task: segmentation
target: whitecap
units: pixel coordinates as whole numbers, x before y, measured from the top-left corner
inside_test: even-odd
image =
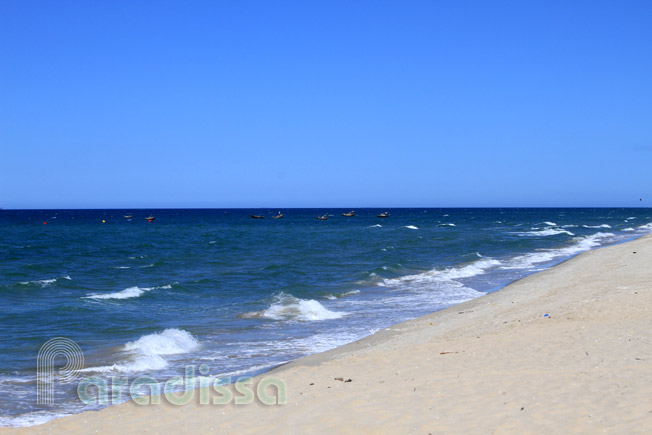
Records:
[[[139,297],[146,292],[157,289],[170,289],[173,287],[170,285],[162,285],[164,286],[148,287],[143,287],[141,288],[136,286],[127,288],[123,290],[118,292],[108,293],[94,294],[84,297],[86,299],[94,299],[98,300],[109,299],[125,299]]]
[[[118,292],[99,294],[92,294],[83,298],[87,299],[94,299],[98,300],[109,299],[125,299],[138,297],[145,293],[147,290],[134,286],[135,287],[130,287]]]
[[[435,269],[422,273],[394,278],[383,279],[384,285],[398,285],[406,282],[443,281],[451,281],[456,279],[472,277],[484,273],[489,269],[501,265],[500,261],[490,258],[484,258],[483,260],[479,260],[472,263],[460,266],[443,269]]]
[[[515,257],[505,263],[500,269],[528,269],[534,267],[538,264],[548,262],[557,259],[571,256],[600,245],[603,240],[614,236],[614,234],[599,232],[590,236],[582,237],[578,237],[574,239],[575,243],[569,246],[562,248],[546,250],[526,254]]]
[[[265,318],[275,320],[315,321],[340,318],[347,313],[337,312],[329,310],[317,301],[312,299],[303,299],[297,298],[290,294],[281,292],[274,296],[272,303],[268,308],[264,310],[242,314],[241,317],[248,318]]]
[[[404,227],[404,228],[416,230],[420,229],[419,228],[413,225],[407,225],[405,226]]]
[[[581,225],[585,228],[599,229],[600,228],[611,228],[611,226],[607,224],[604,224],[600,225]]]
[[[372,228],[381,227],[383,226],[379,224],[375,224],[375,225],[368,226],[367,228]]]
[[[55,278],[53,279],[48,279],[29,281],[25,281],[19,283],[22,285],[38,285],[43,288],[44,288],[56,282],[58,280]]]
[[[188,353],[201,347],[199,341],[191,334],[185,330],[173,328],[169,328],[159,333],[154,333],[142,336],[138,340],[126,343],[122,349],[128,356],[130,360],[109,366],[93,367],[82,370],[83,371],[98,372],[120,372],[124,373],[137,372],[144,372],[150,370],[160,370],[168,367],[168,361],[163,357],[167,356]]]
[[[572,236],[576,235],[569,231],[563,229],[547,228],[542,230],[537,231],[521,232],[513,233],[522,236],[552,236],[560,234],[566,234]]]

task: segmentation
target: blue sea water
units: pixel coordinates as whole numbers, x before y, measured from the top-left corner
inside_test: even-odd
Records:
[[[80,402],[73,388],[58,388],[54,405],[45,406],[36,404],[36,357],[41,346],[52,337],[65,337],[75,341],[85,353],[85,374],[103,377],[148,375],[162,380],[182,374],[185,364],[208,365],[211,376],[254,374],[291,360],[357,340],[393,324],[496,291],[508,283],[593,248],[634,238],[652,230],[652,209],[555,209],[359,209],[355,217],[342,217],[342,209],[286,209],[284,219],[271,219],[279,210],[200,209],[134,210],[0,210],[0,419],[0,425],[17,426],[37,424],[59,416],[95,408]],[[376,216],[385,210],[391,214],[387,219]],[[251,219],[250,214],[264,215],[267,219]],[[329,220],[314,219],[325,212]]]

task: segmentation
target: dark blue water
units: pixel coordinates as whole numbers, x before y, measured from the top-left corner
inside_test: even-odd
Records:
[[[211,375],[255,373],[293,359],[350,342],[388,326],[497,290],[507,283],[589,249],[643,235],[652,229],[652,209],[390,209],[388,219],[375,216],[384,210],[361,209],[355,217],[342,217],[342,209],[283,209],[284,219],[270,219],[280,210],[0,210],[0,367],[0,425],[31,425],[57,416],[89,409],[69,390],[58,391],[56,406],[36,406],[36,356],[43,343],[54,337],[66,337],[78,343],[85,355],[85,373],[103,376],[122,375],[132,377],[146,374],[161,379],[182,373],[185,364],[208,364]],[[250,219],[252,212],[267,219]],[[325,212],[329,220],[314,219]]]

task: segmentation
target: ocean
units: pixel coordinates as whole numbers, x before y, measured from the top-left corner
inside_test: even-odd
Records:
[[[83,352],[84,364],[79,374],[103,378],[148,376],[162,381],[183,374],[186,365],[205,365],[213,376],[252,376],[286,362],[352,342],[391,325],[496,291],[513,281],[556,264],[586,250],[635,238],[652,231],[652,209],[635,208],[469,209],[357,209],[354,217],[343,217],[340,209],[0,210],[0,413],[1,426],[26,426],[105,405],[85,404],[78,398],[73,380],[55,387],[53,404],[37,404],[37,354],[47,340],[62,336],[75,342]],[[250,214],[261,215],[266,219],[251,219]],[[270,219],[281,211],[283,219]],[[388,218],[376,217],[387,210]],[[326,213],[328,220],[315,219]]]

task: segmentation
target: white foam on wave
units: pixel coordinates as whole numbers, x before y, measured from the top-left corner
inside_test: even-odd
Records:
[[[375,224],[375,225],[368,226],[368,228],[374,228],[381,227],[383,226],[379,224]]]
[[[169,289],[173,287],[170,285],[163,285],[165,286],[149,287],[143,287],[141,288],[136,286],[127,288],[123,290],[118,292],[99,294],[94,294],[84,297],[84,299],[94,299],[98,300],[111,299],[125,299],[138,297],[146,292],[157,289]]]
[[[447,226],[453,227],[457,226],[453,223],[443,223],[438,226]]]
[[[456,279],[472,277],[484,273],[489,269],[501,265],[500,261],[490,258],[484,258],[483,260],[479,260],[463,266],[454,267],[443,269],[435,269],[422,273],[404,276],[396,278],[387,278],[382,281],[384,285],[393,286],[408,282],[421,282],[444,281],[451,281]]]
[[[599,229],[600,228],[611,228],[611,226],[607,224],[604,224],[600,225],[581,225],[585,228]]]
[[[42,288],[44,288],[56,282],[60,279],[71,280],[71,277],[68,275],[59,278],[47,279],[20,282],[21,285],[38,285]]]
[[[546,221],[542,223],[549,226],[557,226],[557,224],[553,222]]]
[[[317,321],[331,319],[335,319],[343,317],[346,313],[340,312],[336,312],[329,310],[317,301],[312,299],[305,299],[297,298],[290,294],[280,292],[274,296],[273,301],[267,309],[259,311],[242,314],[241,317],[248,318],[265,318],[275,320]]]
[[[637,230],[644,231],[652,231],[652,222],[649,223],[638,227],[637,226]]]
[[[628,227],[630,228],[626,228],[621,231],[630,232],[637,231],[634,228]]]
[[[200,347],[199,341],[191,334],[187,331],[175,328],[169,328],[159,333],[154,333],[142,336],[138,340],[126,343],[121,350],[127,354],[130,359],[130,361],[109,366],[93,367],[82,370],[83,371],[98,372],[118,372],[123,373],[144,372],[150,370],[160,370],[168,367],[168,362],[164,357],[192,352]]]
[[[560,234],[566,234],[572,236],[576,235],[575,234],[567,230],[555,228],[546,228],[546,229],[534,231],[523,232],[519,232],[515,233],[521,236],[527,236],[525,237],[534,236],[552,236]]]
[[[360,290],[352,290],[347,292],[336,294],[329,294],[324,296],[325,299],[334,300],[344,297],[349,296],[360,293]]]
[[[407,225],[405,226],[404,227],[404,228],[416,230],[420,229],[419,228],[413,225]]]
[[[499,268],[502,269],[528,269],[534,267],[538,264],[548,262],[557,259],[571,256],[600,245],[602,241],[614,236],[614,234],[598,232],[590,236],[574,238],[575,243],[569,246],[563,248],[544,250],[515,257]]]

